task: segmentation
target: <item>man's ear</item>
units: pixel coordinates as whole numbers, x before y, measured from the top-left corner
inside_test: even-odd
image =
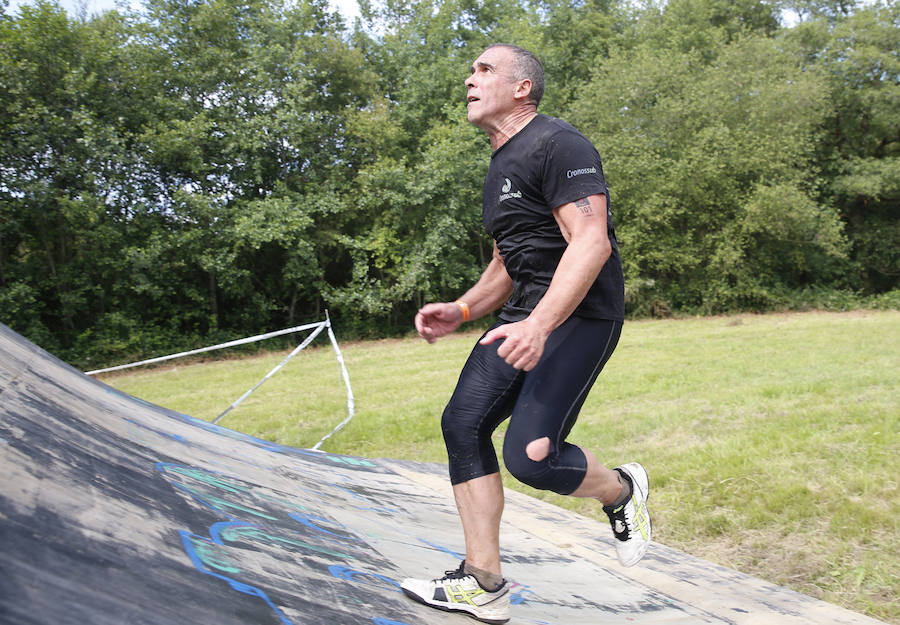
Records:
[[[514,93],[514,98],[518,100],[523,99],[527,100],[530,96],[532,85],[531,81],[529,79],[525,79],[518,82],[516,89]]]

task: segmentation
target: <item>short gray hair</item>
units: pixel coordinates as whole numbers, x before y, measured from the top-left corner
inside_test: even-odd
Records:
[[[519,80],[527,79],[531,81],[530,101],[537,107],[542,99],[545,89],[545,81],[543,65],[536,55],[528,50],[512,44],[498,43],[490,45],[487,49],[502,47],[510,50],[513,54],[513,63],[514,79]]]

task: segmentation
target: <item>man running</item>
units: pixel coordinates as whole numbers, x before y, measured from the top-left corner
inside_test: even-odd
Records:
[[[500,310],[497,323],[476,343],[441,419],[451,481],[465,537],[466,558],[456,570],[432,580],[406,579],[401,585],[407,596],[438,609],[464,612],[486,623],[505,623],[509,618],[509,587],[501,572],[499,533],[504,498],[498,463],[491,439],[492,432],[504,419],[510,419],[503,447],[504,462],[512,475],[528,485],[566,495],[598,498],[612,525],[619,561],[628,567],[642,559],[652,536],[647,506],[648,476],[641,464],[631,463],[609,470],[589,451],[566,441],[590,388],[617,345],[624,317],[624,283],[601,160],[592,144],[566,122],[536,113],[544,90],[543,66],[533,53],[506,43],[489,46],[476,60],[466,81],[468,120],[488,134],[493,152],[483,191],[483,221],[494,242],[493,257],[477,283],[455,302],[426,304],[415,316],[416,331],[429,343],[453,331],[464,322]]]

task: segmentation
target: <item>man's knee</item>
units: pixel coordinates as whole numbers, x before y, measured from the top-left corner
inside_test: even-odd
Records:
[[[442,416],[441,427],[444,441],[448,451],[453,451],[462,449],[467,450],[478,447],[478,442],[477,431],[471,427],[467,427],[465,420],[460,418],[455,412],[451,406],[447,406]]]
[[[528,458],[535,462],[540,462],[549,456],[551,447],[551,442],[548,436],[539,439],[531,441],[526,447],[525,451]]]
[[[509,445],[504,446],[504,460],[507,468],[512,476],[521,482],[538,489],[545,490],[552,490],[552,471],[549,460],[552,450],[551,440],[545,437],[530,442],[523,448],[518,446],[514,448]]]

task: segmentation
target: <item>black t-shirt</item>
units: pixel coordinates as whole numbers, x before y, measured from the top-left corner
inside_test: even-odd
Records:
[[[493,153],[483,191],[483,219],[486,230],[496,241],[507,270],[514,283],[514,292],[500,312],[500,318],[506,321],[517,321],[526,318],[545,294],[567,244],[552,213],[555,208],[592,194],[604,194],[607,200],[607,220],[612,253],[591,288],[573,314],[582,317],[622,321],[624,317],[624,283],[620,258],[611,216],[609,195],[599,154],[590,142],[565,121],[539,114],[524,128]]]

